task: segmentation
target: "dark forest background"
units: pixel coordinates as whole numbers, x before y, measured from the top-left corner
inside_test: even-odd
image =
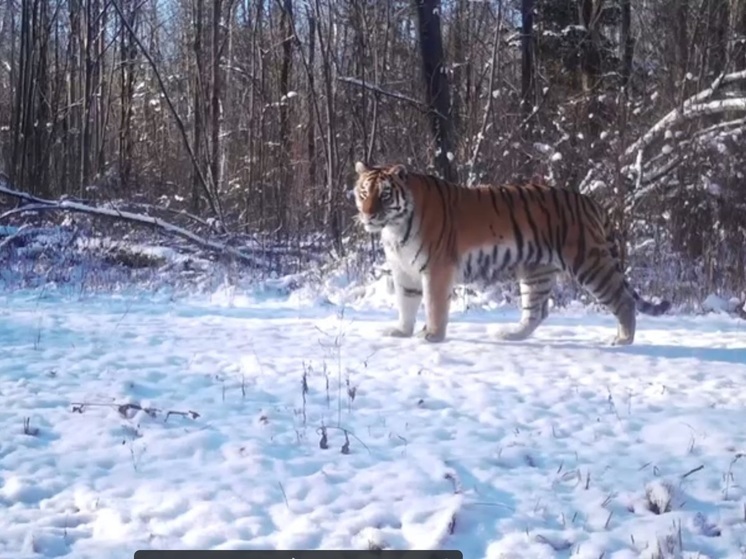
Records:
[[[352,187],[354,161],[401,162],[466,184],[520,180],[538,175],[558,187],[583,190],[607,204],[627,233],[629,262],[650,273],[649,288],[672,290],[674,281],[679,299],[720,289],[743,296],[746,286],[746,0],[1,0],[0,5],[0,167],[14,189],[47,199],[71,198],[95,207],[127,207],[144,215],[159,211],[189,217],[185,226],[222,240],[257,234],[279,245],[303,247],[309,238],[333,256],[375,245],[353,224],[354,207],[346,192]],[[7,219],[32,215],[15,210],[16,197],[6,196]]]

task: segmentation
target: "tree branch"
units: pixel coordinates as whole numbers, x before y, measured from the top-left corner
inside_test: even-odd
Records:
[[[389,91],[384,89],[379,86],[363,81],[353,77],[337,76],[337,80],[342,82],[351,84],[374,92],[384,96],[403,101],[417,107],[424,111],[432,110],[427,105],[419,100],[409,96],[396,92]],[[445,118],[442,114],[434,109],[432,109],[436,114],[442,118]]]
[[[255,257],[224,244],[206,239],[191,232],[161,219],[115,209],[96,207],[70,200],[53,201],[36,197],[12,188],[9,181],[5,175],[0,172],[0,193],[30,203],[25,206],[11,210],[2,215],[0,219],[26,211],[66,211],[116,219],[154,228],[192,242],[196,245],[213,252],[227,255],[255,267],[259,267],[260,263]]]
[[[697,116],[733,110],[746,110],[746,99],[730,99],[708,103],[702,103],[711,97],[722,86],[746,79],[746,70],[728,74],[722,74],[715,79],[710,87],[685,100],[680,107],[675,108],[663,117],[640,138],[626,149],[624,153],[625,158],[631,157],[637,152],[644,149],[650,145],[656,136],[683,120]],[[720,107],[718,103],[724,104]]]

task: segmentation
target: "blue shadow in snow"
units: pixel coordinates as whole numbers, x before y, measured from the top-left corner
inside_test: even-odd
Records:
[[[634,345],[623,347],[607,347],[605,351],[626,354],[639,355],[649,357],[659,357],[669,359],[695,359],[703,361],[742,364],[746,364],[746,348],[742,347],[730,348],[724,348],[720,347],[716,348],[663,345],[654,345],[634,344]]]

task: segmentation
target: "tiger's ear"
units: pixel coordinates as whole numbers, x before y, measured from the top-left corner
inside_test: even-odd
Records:
[[[355,170],[358,175],[361,175],[365,173],[370,170],[368,166],[363,162],[361,161],[357,161],[355,165]]]
[[[402,181],[406,179],[408,172],[406,166],[402,164],[398,164],[393,166],[390,170],[390,174],[395,177]]]

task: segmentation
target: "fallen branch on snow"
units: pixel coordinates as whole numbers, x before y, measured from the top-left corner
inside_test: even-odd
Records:
[[[177,216],[183,217],[211,230],[218,231],[217,223],[213,221],[207,220],[185,211],[166,207],[161,207],[150,204],[137,202],[123,201],[121,205],[131,208],[134,210],[141,210],[147,213],[151,211],[168,213]]]
[[[54,201],[41,198],[11,188],[8,178],[0,172],[0,193],[24,201],[27,205],[8,211],[0,216],[0,220],[15,214],[31,211],[64,211],[81,213],[125,221],[154,228],[160,230],[189,241],[205,249],[221,254],[225,254],[256,267],[260,265],[259,261],[252,256],[225,244],[209,240],[161,219],[116,209],[97,207],[69,200],[62,200]]]
[[[121,404],[111,403],[94,403],[74,402],[71,404],[73,412],[82,414],[87,407],[108,407],[116,409],[122,416],[126,418],[130,417],[130,412],[135,411],[143,411],[152,417],[157,417],[157,415],[165,413],[165,417],[164,421],[167,421],[171,415],[176,415],[193,419],[199,418],[200,414],[191,410],[187,411],[165,410],[153,407],[143,407],[138,404],[132,403]]]
[[[23,235],[26,229],[27,229],[27,225],[24,224],[14,232],[10,234],[0,241],[0,249],[2,249],[6,246],[11,244],[14,240]]]

